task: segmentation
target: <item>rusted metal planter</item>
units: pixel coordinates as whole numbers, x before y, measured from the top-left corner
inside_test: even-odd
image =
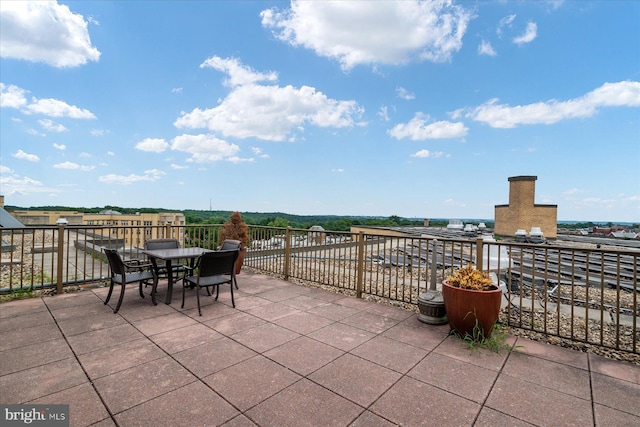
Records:
[[[482,291],[466,289],[450,286],[445,280],[443,283],[442,292],[448,320],[450,326],[453,331],[463,337],[467,334],[475,338],[489,337],[498,318],[501,305],[502,291],[498,286],[494,289],[486,291]]]

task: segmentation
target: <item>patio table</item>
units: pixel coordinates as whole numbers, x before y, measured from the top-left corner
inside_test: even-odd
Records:
[[[175,248],[167,249],[145,250],[142,252],[146,255],[151,258],[165,261],[168,277],[168,288],[165,300],[165,304],[171,304],[174,280],[172,268],[172,261],[180,259],[189,259],[191,266],[193,266],[195,259],[205,252],[211,252],[211,250],[197,247],[192,247],[188,248]]]

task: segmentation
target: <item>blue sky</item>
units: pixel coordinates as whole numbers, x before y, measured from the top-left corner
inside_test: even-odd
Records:
[[[536,203],[557,204],[559,220],[640,221],[640,2],[632,1],[297,2],[245,1],[179,1],[21,2],[0,3],[0,142],[0,191],[8,205],[116,206],[348,215],[399,216],[425,218],[493,218],[495,205],[508,203],[509,176],[536,175]]]

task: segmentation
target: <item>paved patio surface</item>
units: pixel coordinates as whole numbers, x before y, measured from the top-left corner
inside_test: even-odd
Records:
[[[175,289],[172,305],[164,305],[164,284],[160,285],[159,305],[153,307],[150,297],[140,298],[135,287],[128,288],[119,314],[112,313],[118,294],[105,307],[106,287],[58,296],[14,301],[0,305],[0,403],[70,403],[71,426],[320,426],[596,426],[640,426],[640,366],[511,336],[508,341],[520,347],[516,353],[469,352],[457,338],[448,336],[448,327],[421,324],[413,312],[298,285],[259,274],[244,272],[238,277],[240,290],[236,291],[236,309],[232,308],[228,287],[221,288],[219,301],[204,297],[202,318],[198,315],[194,290],[188,290],[185,310],[180,309],[181,288]]]

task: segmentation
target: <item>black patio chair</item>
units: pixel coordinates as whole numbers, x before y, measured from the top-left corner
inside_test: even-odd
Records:
[[[177,239],[163,238],[145,240],[145,250],[174,249],[179,248],[179,243]],[[157,260],[152,257],[148,258],[153,265],[159,278],[168,278],[168,272],[166,264]],[[180,263],[174,264],[172,262],[171,270],[172,268],[172,274],[174,278],[179,278],[180,274],[184,273],[185,269],[185,264]]]
[[[114,286],[118,283],[121,287],[120,296],[113,313],[117,313],[122,303],[125,291],[125,286],[130,283],[138,282],[140,296],[144,299],[144,295],[142,287],[143,283],[147,284],[152,280],[152,289],[151,293],[153,305],[158,305],[155,296],[157,287],[158,279],[157,275],[151,264],[143,264],[139,262],[135,262],[127,263],[123,261],[120,255],[116,250],[110,249],[104,249],[109,265],[111,274],[109,291],[104,304],[108,304],[112,294]]]
[[[240,250],[241,245],[241,241],[237,240],[228,239],[224,240],[222,244],[217,250]],[[234,275],[234,284],[236,289],[238,289],[237,279]]]
[[[202,316],[200,302],[200,288],[204,287],[208,289],[215,286],[216,290],[215,300],[217,301],[219,294],[219,289],[220,285],[229,284],[231,293],[232,305],[235,309],[235,304],[233,292],[233,281],[235,278],[235,262],[239,254],[239,250],[230,250],[226,251],[218,251],[204,252],[198,259],[194,267],[186,267],[191,274],[184,277],[183,284],[182,304],[181,308],[184,308],[185,292],[187,287],[196,287],[196,292],[199,315]],[[197,270],[197,274],[193,273]]]

